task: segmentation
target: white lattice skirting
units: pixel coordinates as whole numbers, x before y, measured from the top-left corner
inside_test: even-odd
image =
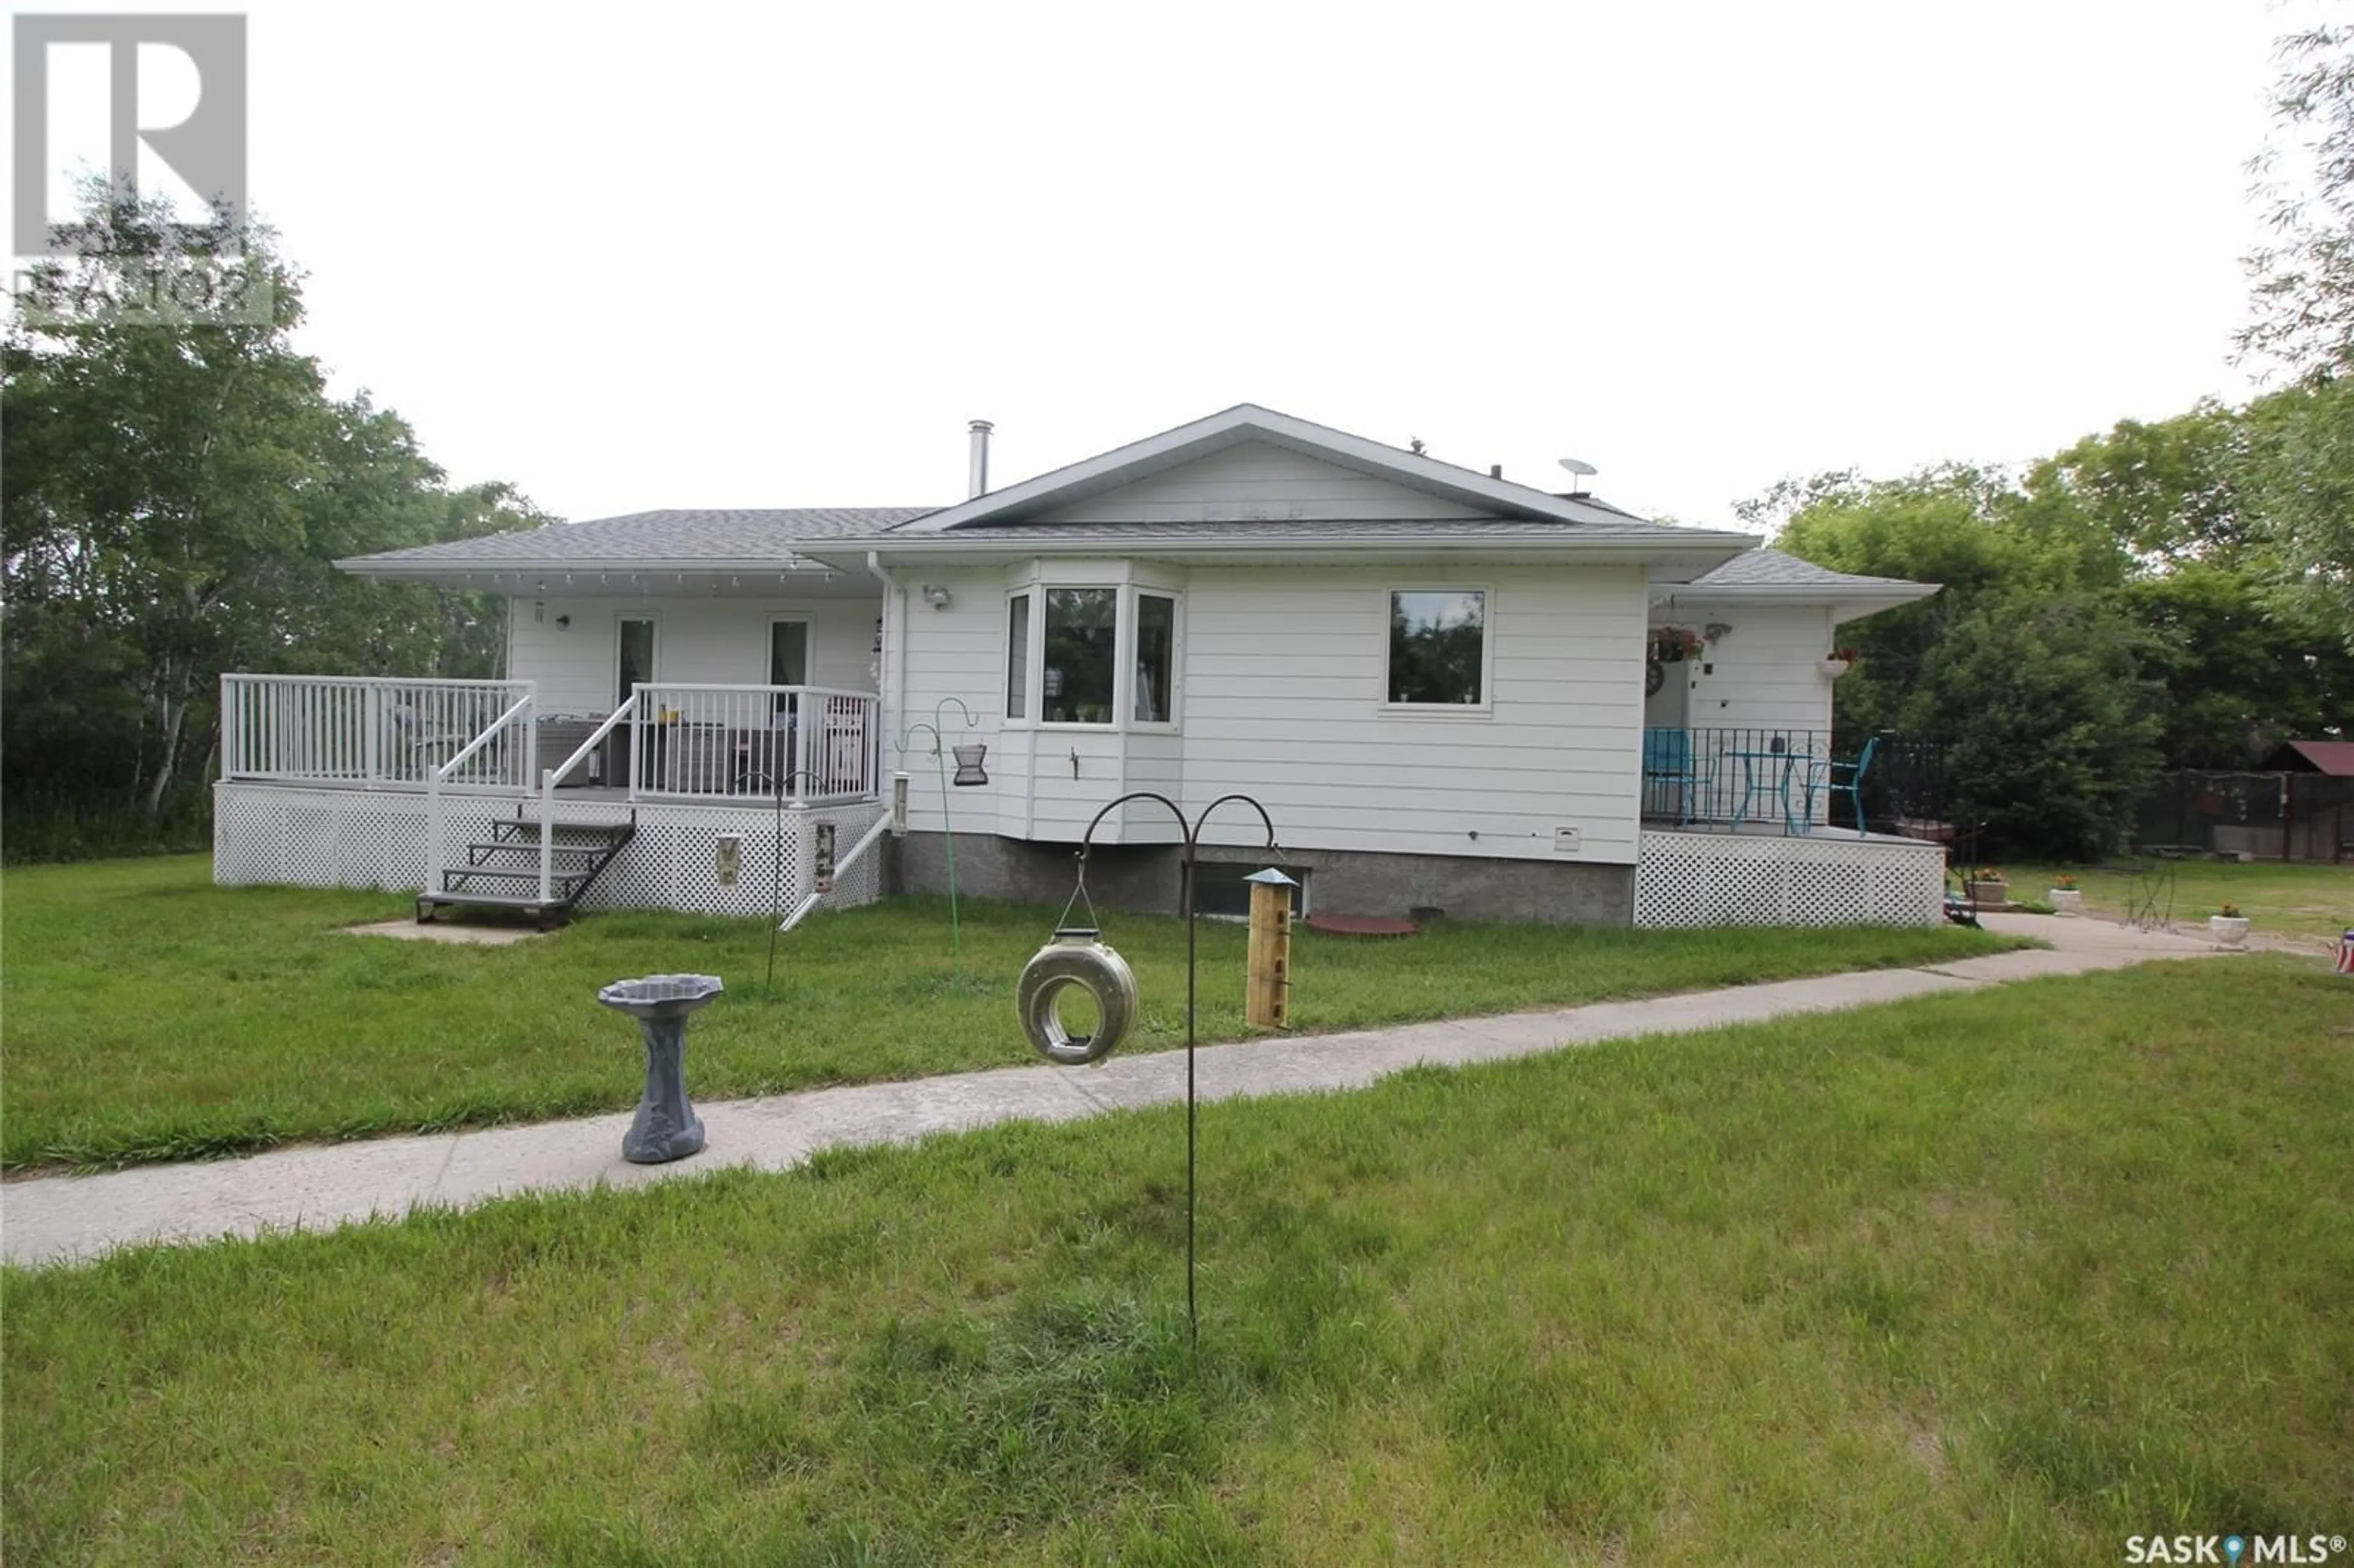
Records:
[[[846,855],[885,810],[875,803],[782,812],[779,862],[779,820],[772,805],[748,801],[715,805],[638,804],[636,834],[586,893],[580,907],[653,908],[716,915],[765,916],[779,903],[789,912],[806,894],[808,856],[801,831],[824,821],[835,824],[837,856]],[[423,794],[223,781],[215,791],[215,883],[223,885],[267,884],[414,891],[426,885],[427,804]],[[513,797],[467,796],[451,800],[446,829],[451,845],[489,839],[491,820],[516,814]],[[879,895],[882,847],[878,844],[842,874],[820,908],[848,907],[872,902]],[[619,821],[632,810],[625,801],[558,799],[557,820]],[[718,881],[717,843],[723,833],[740,838],[740,872],[732,886]]]
[[[1766,836],[1646,831],[1638,840],[1634,924],[1650,927],[1876,924],[1935,925],[1942,919],[1945,882],[1944,849],[1935,843],[1890,837],[1861,839],[1848,835]]]

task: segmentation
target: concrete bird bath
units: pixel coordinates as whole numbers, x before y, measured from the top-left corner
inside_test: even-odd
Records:
[[[705,1148],[705,1128],[688,1102],[684,1075],[684,1053],[688,1017],[724,991],[723,981],[715,976],[673,973],[617,981],[599,991],[599,1002],[639,1020],[648,1061],[645,1089],[623,1143],[623,1158],[634,1163],[660,1163],[689,1157]]]

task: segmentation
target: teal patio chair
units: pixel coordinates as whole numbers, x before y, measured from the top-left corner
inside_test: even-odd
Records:
[[[1675,791],[1676,806],[1673,814],[1679,825],[1690,825],[1694,814],[1694,796],[1712,785],[1713,764],[1695,756],[1691,730],[1679,727],[1651,727],[1645,730],[1643,778],[1648,798],[1652,789]],[[1657,810],[1654,815],[1670,814]]]
[[[1861,784],[1872,764],[1880,736],[1876,735],[1868,738],[1861,751],[1852,762],[1831,761],[1828,766],[1827,793],[1831,802],[1843,793],[1850,799],[1855,813],[1857,832],[1861,835],[1868,836],[1865,815],[1860,794]]]

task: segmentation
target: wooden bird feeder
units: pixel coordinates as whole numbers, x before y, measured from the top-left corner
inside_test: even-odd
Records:
[[[1251,885],[1246,966],[1246,1020],[1253,1027],[1280,1028],[1288,1025],[1289,945],[1291,924],[1291,891],[1299,884],[1280,871],[1270,866],[1243,879]]]

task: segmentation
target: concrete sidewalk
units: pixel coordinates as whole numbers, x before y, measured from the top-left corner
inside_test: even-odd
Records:
[[[86,1258],[127,1243],[201,1241],[295,1228],[316,1229],[428,1204],[461,1207],[520,1192],[639,1185],[741,1165],[785,1171],[824,1147],[896,1142],[1017,1118],[1050,1123],[1184,1098],[1185,1054],[1179,1051],[1113,1058],[1092,1068],[1020,1067],[697,1106],[709,1135],[704,1153],[670,1165],[631,1166],[617,1153],[631,1114],[420,1137],[292,1148],[234,1160],[146,1167],[86,1177],[40,1177],[0,1184],[0,1258],[22,1266]],[[1557,1047],[1834,1011],[2049,975],[2075,974],[2220,950],[2205,940],[2082,919],[1989,915],[1988,928],[2039,938],[2052,947],[1921,967],[1858,972],[1577,1008],[1204,1047],[1196,1053],[1200,1097],[1212,1099],[1355,1088],[1414,1064],[1456,1065],[1538,1054]]]

